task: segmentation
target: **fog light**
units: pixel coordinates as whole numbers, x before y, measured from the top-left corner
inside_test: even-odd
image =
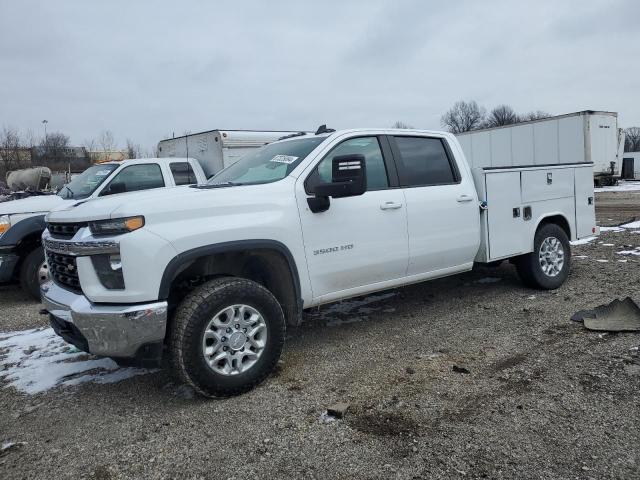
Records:
[[[121,290],[125,288],[120,255],[96,255],[91,257],[93,266],[102,285],[106,288],[112,290]]]

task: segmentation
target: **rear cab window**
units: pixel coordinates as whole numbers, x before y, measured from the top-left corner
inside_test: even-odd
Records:
[[[394,155],[398,164],[400,184],[403,187],[431,186],[456,184],[460,182],[460,175],[452,155],[444,138],[430,137],[394,136],[392,144],[394,144]]]
[[[197,183],[197,180],[194,172],[191,166],[188,162],[172,162],[169,166],[176,186],[185,185],[189,185]]]

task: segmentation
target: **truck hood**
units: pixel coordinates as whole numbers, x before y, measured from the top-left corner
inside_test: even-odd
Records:
[[[73,201],[66,200],[56,195],[38,195],[30,197],[0,203],[0,215],[22,214],[35,213],[43,213],[48,212],[62,204],[73,203]]]
[[[149,225],[154,219],[165,221],[168,215],[181,219],[205,214],[209,216],[216,211],[226,214],[243,211],[250,205],[258,205],[272,202],[285,189],[288,193],[288,198],[294,198],[292,185],[295,179],[288,177],[280,181],[268,184],[226,187],[202,189],[185,186],[165,188],[120,194],[109,197],[102,197],[80,202],[54,210],[47,217],[47,221],[56,222],[81,222],[141,215],[145,216]]]

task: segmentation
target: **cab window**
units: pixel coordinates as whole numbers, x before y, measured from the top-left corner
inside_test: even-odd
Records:
[[[188,162],[171,162],[170,165],[170,169],[172,173],[174,181],[176,186],[184,185],[188,185],[197,183],[196,177],[194,172],[191,166]]]
[[[161,170],[159,164],[139,164],[126,167],[116,175],[102,193],[102,195],[136,191],[164,187],[165,185]]]
[[[321,160],[317,166],[307,179],[305,183],[305,189],[307,193],[312,194],[316,186],[322,184],[332,182],[332,162],[334,157],[343,155],[358,154],[363,155],[365,159],[367,182],[367,191],[380,190],[389,188],[389,182],[387,173],[381,148],[377,137],[372,136],[370,137],[359,137],[346,140],[338,145]]]

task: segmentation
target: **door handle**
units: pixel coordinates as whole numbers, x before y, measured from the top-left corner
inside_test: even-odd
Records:
[[[384,204],[380,205],[380,209],[383,210],[389,210],[398,209],[402,207],[402,203],[390,202],[385,202]]]
[[[467,195],[462,195],[457,198],[457,202],[461,202],[460,203],[464,202],[468,202],[473,200],[473,198],[471,196]]]

